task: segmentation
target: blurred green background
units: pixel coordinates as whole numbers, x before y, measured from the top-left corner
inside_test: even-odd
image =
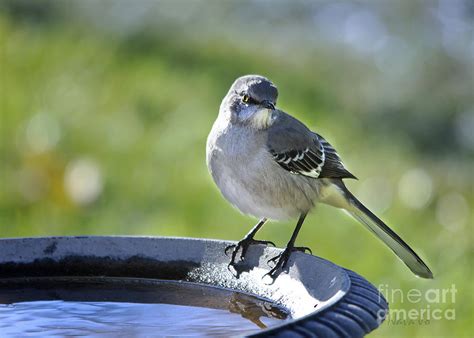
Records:
[[[0,6],[0,237],[70,235],[129,235],[188,236],[238,240],[256,223],[232,208],[221,196],[207,172],[205,161],[205,142],[221,100],[236,77],[251,73],[266,75],[280,88],[278,107],[294,115],[326,137],[337,148],[349,169],[361,180],[347,182],[352,191],[420,253],[435,273],[436,280],[417,279],[393,254],[360,225],[336,209],[319,205],[304,224],[298,244],[312,247],[316,254],[356,271],[386,290],[441,290],[456,285],[456,298],[430,303],[426,299],[416,303],[388,295],[392,309],[455,309],[455,320],[442,319],[419,323],[385,323],[372,337],[400,336],[423,337],[473,336],[473,259],[474,79],[474,5],[470,0],[410,1],[124,1],[1,1]],[[293,222],[268,224],[259,236],[283,246],[293,231]]]

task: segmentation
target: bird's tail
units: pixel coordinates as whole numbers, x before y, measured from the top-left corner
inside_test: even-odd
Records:
[[[342,184],[338,186],[344,194],[346,199],[349,203],[345,209],[355,218],[363,224],[373,233],[385,243],[410,269],[416,275],[423,278],[433,278],[433,274],[428,267],[416,253],[390,228],[367,208]]]

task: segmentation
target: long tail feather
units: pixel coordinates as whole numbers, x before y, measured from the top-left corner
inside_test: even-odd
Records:
[[[340,208],[347,210],[350,214],[368,228],[374,234],[384,242],[410,269],[415,274],[424,278],[433,278],[433,274],[428,267],[416,253],[391,229],[381,220],[368,209],[351,193],[340,179],[333,179],[326,184],[321,191],[321,202]]]
[[[384,242],[387,246],[391,248],[396,255],[408,266],[413,273],[422,278],[433,278],[433,274],[428,267],[416,253],[390,228],[367,208],[346,188],[344,192],[350,203],[350,207],[346,209],[349,213],[363,224],[373,233]]]

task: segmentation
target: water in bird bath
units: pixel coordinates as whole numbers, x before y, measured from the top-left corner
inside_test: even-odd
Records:
[[[0,282],[0,332],[6,336],[23,336],[27,335],[54,336],[104,335],[129,337],[134,336],[218,336],[216,337],[250,334],[262,329],[282,323],[288,316],[285,310],[265,300],[246,294],[192,283],[122,278],[55,278],[14,279]]]

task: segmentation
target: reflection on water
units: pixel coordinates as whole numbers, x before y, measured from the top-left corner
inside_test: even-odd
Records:
[[[49,301],[35,301],[31,302],[16,303],[12,305],[4,305],[0,307],[0,331],[3,335],[18,336],[25,334],[36,334],[63,336],[73,335],[114,334],[120,333],[126,336],[165,336],[188,335],[202,335],[217,336],[240,335],[256,331],[257,326],[253,322],[225,310],[213,309],[199,307],[164,304],[145,304],[114,302],[83,302]],[[276,323],[276,319],[261,317],[256,320],[261,329]]]
[[[249,334],[270,326],[279,324],[288,316],[283,310],[266,301],[245,294],[187,283],[154,282],[153,285],[127,281],[100,282],[96,281],[60,280],[51,280],[19,282],[13,285],[0,285],[0,310],[0,330],[2,337],[35,336],[86,336],[97,335],[118,337],[199,336],[232,336]]]

